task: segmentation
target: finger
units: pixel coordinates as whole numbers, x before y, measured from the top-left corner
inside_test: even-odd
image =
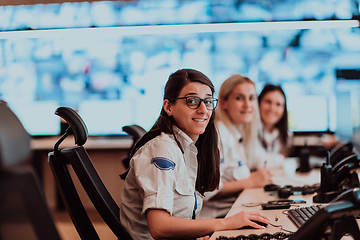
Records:
[[[267,217],[260,215],[258,221],[260,221],[266,223],[270,223],[271,221],[271,219]]]
[[[203,236],[205,237],[196,238],[196,240],[207,240],[211,238],[208,236]]]
[[[265,229],[265,226],[260,225],[260,221],[255,222],[257,221],[249,221],[249,223],[247,225],[254,228],[259,229]],[[265,224],[267,224],[266,222]]]
[[[249,211],[250,215],[249,214],[249,219],[257,221],[259,221],[268,223],[272,220],[270,219],[269,218],[265,216],[260,214],[259,212],[253,211]]]
[[[252,226],[259,229],[265,229],[268,224],[269,223],[263,223],[267,225],[265,226],[258,224],[259,222],[260,224],[260,220],[257,224],[257,222],[252,222],[255,223],[255,226]]]
[[[264,224],[267,225],[271,223],[271,220],[265,217],[260,217],[255,220],[259,226],[261,222],[263,226]]]

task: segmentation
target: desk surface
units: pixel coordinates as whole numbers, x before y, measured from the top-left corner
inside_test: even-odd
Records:
[[[129,149],[132,145],[133,141],[131,137],[124,136],[122,137],[92,137],[90,136],[84,146],[88,149]],[[34,150],[53,150],[54,145],[59,138],[59,135],[54,137],[34,138],[31,141],[31,148]],[[305,142],[310,146],[321,146],[322,144],[319,137],[313,136],[295,136],[294,139],[294,146],[303,146]],[[69,147],[74,146],[74,141],[72,136],[68,136],[61,145],[63,147]]]
[[[99,149],[97,150],[106,149],[130,149],[133,142],[132,138],[128,137],[121,137],[117,138],[109,137],[88,137],[88,139],[84,146],[87,149]],[[35,138],[31,140],[31,148],[34,150],[45,150],[50,151],[54,149],[54,146],[60,137],[55,137]],[[74,146],[75,142],[73,136],[69,136],[60,144],[61,148],[65,148]]]
[[[277,200],[278,198],[272,194],[263,190],[263,188],[254,188],[250,189],[245,189],[239,196],[226,216],[231,216],[241,211],[257,211],[271,219],[271,223],[275,225],[281,225],[283,229],[295,232],[298,229],[287,216],[283,212],[283,210],[262,210],[260,205],[249,207],[243,206],[243,204],[266,202],[270,200]],[[278,169],[274,170],[274,182],[282,186],[286,184],[297,186],[308,184],[309,185],[321,182],[320,181],[320,173],[318,169],[310,172],[301,174],[295,173],[294,164],[293,159],[287,159],[283,169]],[[240,235],[246,235],[255,234],[260,235],[263,233],[287,232],[281,230],[280,227],[276,227],[269,225],[266,229],[247,229],[227,231],[222,231],[216,232],[211,236],[210,240],[216,240],[219,236],[232,237]],[[315,194],[310,195],[293,195],[288,198],[291,199],[302,199],[306,201],[306,204],[292,205],[292,208],[314,205],[312,199]],[[275,218],[278,213],[280,214],[279,220],[275,222]],[[360,220],[357,220],[359,225],[360,227]]]

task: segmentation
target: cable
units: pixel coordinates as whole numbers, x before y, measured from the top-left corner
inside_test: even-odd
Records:
[[[277,232],[272,234],[268,233],[264,233],[259,235],[255,234],[251,234],[247,236],[243,235],[239,235],[235,237],[231,237],[221,236],[217,237],[216,240],[269,240],[288,239],[292,234],[281,232]]]
[[[294,231],[291,231],[283,228],[281,224],[277,225],[272,223],[269,223],[271,226],[280,228],[280,230],[285,231],[290,233],[294,233]]]

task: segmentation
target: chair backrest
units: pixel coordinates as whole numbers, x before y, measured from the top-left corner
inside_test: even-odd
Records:
[[[126,170],[127,169],[129,168],[130,154],[131,150],[139,139],[146,133],[146,130],[141,127],[142,126],[137,125],[133,124],[135,125],[130,125],[124,126],[123,125],[122,130],[132,136],[133,142],[133,143],[129,151],[127,156],[122,159],[122,162]]]
[[[4,170],[0,171],[0,239],[3,240],[24,239],[31,240],[61,240],[52,215],[47,203],[41,183],[36,173],[31,169],[21,169],[18,167]]]
[[[122,130],[129,134],[133,139],[134,141],[132,145],[134,146],[137,141],[146,133],[146,130],[140,126],[135,124],[133,125],[127,125],[122,127]]]
[[[30,142],[30,136],[14,113],[4,103],[0,101],[0,240],[22,239],[37,240],[46,240],[50,239],[57,240],[61,240],[55,225],[52,215],[47,203],[42,185],[37,174],[30,166],[25,168],[22,164],[26,162],[31,155]]]
[[[339,162],[345,158],[349,156],[354,154],[353,148],[353,144],[352,142],[348,142],[346,143],[340,143],[333,147],[330,152],[330,163],[333,167]]]
[[[4,103],[0,101],[0,165],[4,167],[9,166],[13,166],[22,163],[28,159],[31,155],[30,141],[31,137],[25,129],[20,121],[17,117],[8,106]]]
[[[85,149],[82,145],[86,142],[88,135],[87,129],[85,124],[77,112],[70,108],[65,107],[61,107],[56,110],[55,114],[64,119],[70,125],[65,133],[54,146],[54,151],[49,154],[49,162],[57,184],[60,193],[71,218],[81,239],[100,239],[93,225],[88,216],[75,187],[72,177],[69,172],[69,165],[73,168],[76,175],[90,199],[104,221],[119,239],[131,240],[132,238],[120,222],[119,210],[118,206],[106,188],[90,159]],[[59,146],[64,139],[70,134],[74,134],[76,146],[59,150]]]

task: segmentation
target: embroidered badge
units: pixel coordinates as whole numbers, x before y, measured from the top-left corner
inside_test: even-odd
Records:
[[[153,164],[158,168],[161,170],[174,170],[175,164],[174,162],[166,158],[158,157],[156,157],[151,159],[151,164]]]

